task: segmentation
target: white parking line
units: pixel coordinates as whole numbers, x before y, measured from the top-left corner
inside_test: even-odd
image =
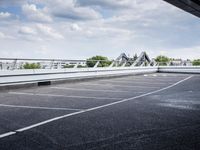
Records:
[[[144,82],[137,81],[131,80],[133,81],[129,80],[130,81],[122,80],[115,80],[111,81],[107,80],[100,80],[102,81],[116,83],[121,83],[124,84],[131,83],[135,84],[133,83],[137,84],[141,83],[142,85],[142,83],[146,84],[159,85],[168,84],[166,83],[171,84],[167,82],[163,83],[155,82],[149,81],[151,82],[145,81],[147,82],[142,81]],[[143,84],[142,86],[144,86]],[[124,81],[125,81],[125,82],[124,83]]]
[[[34,109],[50,110],[66,110],[64,111],[69,110],[79,111],[84,109],[80,109],[66,108],[61,108],[47,107],[41,107],[31,106],[13,105],[4,104],[0,104],[0,107],[4,107],[19,108]]]
[[[144,76],[146,77],[140,76],[131,76],[133,77],[128,77],[126,78],[139,79],[164,79],[162,80],[169,79],[176,79],[179,78],[180,79],[188,76]]]
[[[154,84],[159,84],[157,83],[161,84],[159,83],[163,84],[167,83],[170,84],[174,84],[172,83],[177,82],[177,79],[176,81],[172,80],[171,81],[171,82],[167,80],[163,79],[164,80],[155,80],[157,79],[153,80],[154,79],[149,80],[145,79],[145,80],[130,78],[125,78],[127,79],[113,79],[113,81],[119,81],[123,82],[123,81],[127,82],[138,83],[150,83],[150,82]]]
[[[160,75],[166,77],[168,75],[165,74]]]
[[[127,83],[134,83],[141,84],[139,83],[143,84],[147,84],[158,85],[163,85],[172,84],[175,82],[163,82],[151,81],[153,80],[149,81],[137,81],[131,80],[133,81],[128,80],[130,81],[127,81]]]
[[[84,88],[86,89],[79,88],[75,88],[61,87],[51,87],[49,88],[55,89],[68,90],[81,91],[85,91],[98,92],[108,92],[119,93],[123,92],[121,93],[125,92],[129,92],[128,91],[124,91],[114,90],[100,90],[92,89]]]
[[[179,81],[177,80],[181,80],[184,78],[173,78],[175,79],[169,78],[170,79],[164,78],[128,78],[124,79],[121,80],[127,81],[125,80],[129,81],[136,81],[140,82],[144,81],[148,82],[149,81],[154,82],[158,82],[167,83],[165,82],[169,83],[173,83]]]
[[[1,138],[2,138],[15,134],[17,132],[6,132],[8,133],[1,134],[0,137]]]
[[[135,88],[161,88],[157,86],[158,87],[153,86],[155,87],[146,86],[145,85],[143,86],[139,86],[135,85],[137,86],[131,85],[125,85],[111,84],[107,84],[101,83],[103,84],[97,83],[81,83],[79,84],[86,85],[92,85],[103,86],[114,87],[112,86],[121,87]],[[114,83],[116,83],[111,81],[107,82],[106,80],[107,83],[111,83],[111,82]]]
[[[155,76],[160,77],[185,77],[188,75],[180,74],[173,74],[169,73],[169,74],[158,73],[156,74],[144,74],[143,76],[148,77],[157,77]],[[139,77],[138,75],[137,77]],[[141,76],[141,77],[142,77],[142,76]]]
[[[69,95],[71,96],[62,95],[48,94],[33,93],[29,93],[19,92],[9,92],[9,94],[17,95],[21,95],[36,96],[42,96],[55,97],[59,97],[72,98],[87,99],[105,99],[103,100],[109,99],[116,100],[120,100],[123,98],[118,98],[104,97],[93,97],[81,96],[77,96]]]
[[[45,124],[47,124],[51,122],[52,122],[65,118],[72,116],[73,116],[87,112],[88,112],[96,110],[107,107],[118,104],[123,103],[129,101],[130,101],[143,97],[157,93],[171,88],[189,79],[193,77],[194,76],[190,76],[186,78],[171,85],[166,87],[162,88],[161,89],[146,93],[138,96],[132,97],[118,101],[103,105],[91,108],[76,112],[64,115],[50,119],[49,119],[45,121],[34,124],[14,131],[15,132],[21,132],[29,130],[36,127],[41,126]],[[8,134],[12,132],[7,132],[9,133],[5,133],[1,135],[0,134],[0,138],[6,137],[14,134],[15,133],[11,134]]]
[[[150,76],[154,76],[154,77],[158,75],[156,74],[144,74],[143,76],[145,77]]]

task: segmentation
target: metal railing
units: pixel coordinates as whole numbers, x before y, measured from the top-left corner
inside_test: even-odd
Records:
[[[85,60],[78,60],[58,59],[30,59],[24,58],[26,59],[20,58],[0,58],[0,70],[13,70],[32,69],[55,69],[74,68],[88,68],[107,67],[135,67],[137,66],[136,61],[132,61],[130,60],[126,61],[114,60],[89,60],[91,59]],[[139,66],[151,66],[152,64],[148,63],[150,62],[142,61]]]
[[[158,66],[193,66],[193,64],[191,63],[183,64],[185,63],[174,63],[174,64],[169,62],[165,63],[167,62],[158,62],[158,64],[157,62]]]

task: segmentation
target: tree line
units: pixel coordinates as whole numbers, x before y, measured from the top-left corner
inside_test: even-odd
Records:
[[[155,61],[161,65],[166,65],[173,61],[177,60],[176,59],[167,57],[168,56],[161,55],[159,57],[158,55],[155,59]],[[191,65],[196,66],[200,66],[200,59],[196,59],[190,62],[193,64]]]

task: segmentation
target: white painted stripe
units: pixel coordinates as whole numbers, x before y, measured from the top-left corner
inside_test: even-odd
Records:
[[[145,74],[142,76],[147,77],[154,77],[158,75],[156,74]]]
[[[114,87],[112,86],[121,87],[135,88],[161,88],[159,87],[153,87],[147,86],[143,85],[145,86],[140,86],[128,85],[124,85],[112,84],[106,84],[102,83],[103,84],[97,83],[81,83],[79,84],[86,85],[94,85],[101,86],[105,86]],[[107,83],[109,82],[112,83],[110,82],[114,83],[115,82],[109,81],[107,82],[106,80]]]
[[[114,90],[100,90],[92,89],[84,88],[86,89],[79,88],[75,88],[61,87],[51,87],[49,88],[55,89],[68,90],[81,91],[86,91],[99,92],[112,92],[116,93],[123,92],[121,93],[125,92],[129,92],[128,91],[124,91]]]
[[[162,74],[164,75],[160,75],[166,77],[168,76],[166,74]]]
[[[138,83],[148,83],[152,82],[154,84],[161,84],[159,83],[163,84],[167,83],[170,84],[174,84],[172,83],[177,82],[177,80],[173,81],[175,80],[171,80],[171,82],[167,80],[163,79],[164,80],[149,80],[142,78],[145,80],[131,78],[128,78],[124,79],[120,79],[122,80],[116,79],[113,80],[115,81],[119,81],[123,82],[123,81],[127,82]]]
[[[17,132],[6,132],[8,133],[1,134],[0,137],[1,138],[2,138],[15,134]]]
[[[97,84],[93,83],[95,84],[91,83],[86,84],[88,83],[80,83],[80,84],[88,86],[95,86],[95,85],[99,86],[103,85],[102,86],[113,87],[112,85],[107,85],[109,84],[104,85],[105,84]],[[145,93],[143,92],[136,91],[128,89],[125,91],[123,92],[131,92],[136,94],[141,93]],[[122,99],[124,98],[120,98],[118,99]],[[116,93],[118,93],[117,91]]]
[[[181,78],[186,77],[188,76],[145,76],[146,77],[142,76],[131,76],[133,77],[128,77],[126,78],[140,79],[158,79],[156,78],[161,79],[171,79],[175,78],[176,79],[178,77],[180,78],[183,77]]]
[[[154,82],[158,82],[167,83],[165,82],[170,83],[168,82],[173,83],[179,81],[177,80],[181,80],[184,78],[173,78],[175,79],[169,78],[170,79],[162,78],[125,78],[127,79],[131,79],[126,81],[131,81],[129,80],[134,81],[139,81],[140,82],[145,81],[149,82],[148,81]]]
[[[150,92],[148,92],[148,93],[133,97],[125,99],[115,102],[99,106],[91,108],[76,112],[72,113],[57,117],[41,122],[19,129],[15,131],[17,132],[21,132],[26,131],[39,126],[55,121],[65,118],[72,116],[73,116],[87,112],[89,112],[95,110],[96,110],[107,107],[118,104],[136,99],[150,95],[166,90],[171,88],[189,79],[193,77],[194,76],[190,76],[186,78],[171,85],[161,89]],[[6,137],[5,135],[4,137]]]
[[[23,108],[32,109],[36,109],[51,110],[66,110],[64,111],[69,110],[79,111],[84,109],[80,109],[66,108],[62,108],[48,107],[43,107],[31,106],[13,105],[4,104],[0,104],[0,107],[4,107],[19,108]]]
[[[48,94],[33,93],[29,93],[19,92],[9,92],[9,94],[17,95],[21,95],[36,96],[40,96],[55,97],[60,97],[71,98],[86,99],[105,99],[103,100],[109,99],[116,100],[120,100],[123,98],[118,98],[104,97],[91,97],[81,96],[77,96],[69,95],[71,96],[62,95]]]
[[[137,81],[132,80],[131,82],[131,80],[127,81],[126,81],[122,79],[123,80],[115,80],[111,81],[107,80],[100,80],[103,81],[107,82],[120,83],[125,84],[130,83],[134,83],[132,84],[137,83],[135,84],[141,83],[148,84],[157,85],[161,85],[169,83],[167,84],[171,84],[170,83],[166,82],[165,83],[161,82],[163,83],[155,82],[151,82],[153,81],[147,82],[149,81],[144,82],[143,80],[143,82]],[[144,86],[143,84],[142,86]],[[125,81],[125,82],[124,83],[124,81]]]
[[[164,85],[169,84],[167,85],[172,84],[175,82],[159,82],[150,80],[152,81],[148,82],[150,81],[137,81],[131,80],[133,81],[128,80],[130,81],[127,81],[127,83],[131,83],[142,84],[146,84],[159,85]]]

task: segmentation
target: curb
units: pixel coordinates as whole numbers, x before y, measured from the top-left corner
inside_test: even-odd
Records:
[[[97,80],[102,79],[116,78],[130,76],[135,76],[143,74],[145,73],[127,73],[128,74],[113,74],[107,75],[93,76],[81,77],[77,77],[73,78],[73,77],[68,78],[64,78],[48,80],[41,80],[26,82],[20,82],[5,84],[0,84],[0,91],[10,90],[17,89],[31,88],[41,86],[45,86],[57,84],[72,83],[84,82]],[[150,74],[154,72],[148,72],[150,73],[146,73],[144,74]]]

